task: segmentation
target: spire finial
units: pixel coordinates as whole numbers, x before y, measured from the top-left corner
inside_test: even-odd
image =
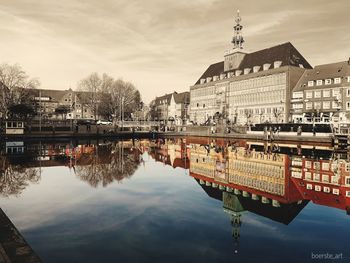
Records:
[[[237,10],[237,15],[235,19],[236,24],[234,27],[234,34],[233,38],[231,42],[234,44],[234,48],[237,49],[242,49],[243,47],[244,40],[242,35],[241,32],[243,27],[240,23],[242,20],[240,16],[240,12],[241,11]]]

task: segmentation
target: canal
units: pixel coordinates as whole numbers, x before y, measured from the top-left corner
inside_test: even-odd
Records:
[[[305,262],[312,262],[330,257],[349,263],[350,217],[350,165],[348,152],[336,152],[328,145],[305,145],[292,142],[282,145],[253,141],[200,138],[111,141],[60,141],[6,142],[1,145],[0,166],[0,207],[36,254],[45,262]],[[4,239],[5,231],[0,236]]]

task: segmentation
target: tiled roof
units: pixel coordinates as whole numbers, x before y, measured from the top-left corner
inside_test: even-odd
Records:
[[[294,90],[292,91],[299,91],[303,90],[307,87],[308,81],[323,80],[323,84],[317,87],[315,83],[312,89],[318,88],[322,88],[336,86],[340,86],[340,84],[334,84],[333,82],[329,85],[325,85],[324,80],[326,79],[330,79],[346,77],[350,76],[350,68],[349,61],[344,61],[340,62],[333,63],[320,65],[315,66],[315,68],[306,70],[298,82]],[[347,80],[344,81],[347,82]]]
[[[51,100],[58,102],[62,99],[65,94],[67,94],[68,91],[66,90],[58,90],[40,89],[31,89],[30,92],[33,96],[38,97],[40,96],[40,92],[41,93],[41,97],[47,97],[51,98]]]
[[[160,97],[156,97],[155,102],[155,104],[156,106],[163,105],[165,100],[167,101],[167,105],[169,105],[171,101],[172,96],[174,96],[175,103],[179,104],[182,103],[189,103],[190,99],[190,93],[188,92],[176,93],[178,92],[172,92],[174,93],[166,94]]]
[[[162,101],[166,100],[167,104],[168,105],[169,105],[171,100],[172,94],[166,94],[160,97],[156,97],[155,102],[155,106],[163,105],[165,103]]]
[[[252,68],[255,66],[263,66],[263,64],[272,64],[276,61],[280,61],[282,62],[281,66],[292,66],[299,67],[300,63],[304,68],[311,69],[312,67],[306,60],[290,42],[289,42],[269,48],[246,54],[243,59],[239,66],[236,70],[244,70],[244,68]],[[202,75],[196,83],[196,84],[200,84],[200,79],[209,77],[218,76],[223,73],[225,73],[224,68],[224,61],[223,61],[210,65],[206,71]]]
[[[174,96],[175,103],[179,104],[184,103],[189,103],[190,101],[190,92],[184,92],[180,93],[174,93],[173,92]]]

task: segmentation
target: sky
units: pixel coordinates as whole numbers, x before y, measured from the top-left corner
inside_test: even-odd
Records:
[[[247,0],[243,1],[229,0],[222,1],[218,0],[85,0],[0,0],[0,63],[20,64],[29,75],[39,79],[43,89],[75,89],[79,81],[93,72],[106,73],[114,77],[133,82],[140,91],[143,99],[147,104],[155,97],[166,93],[188,91],[210,64],[222,61],[224,52],[233,47],[230,43],[233,33],[234,17],[238,8],[240,11],[245,41],[244,50],[251,52],[290,41],[312,65],[348,60],[350,56],[350,0],[326,0]]]

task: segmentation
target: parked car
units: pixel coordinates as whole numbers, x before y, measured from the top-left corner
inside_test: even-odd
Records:
[[[99,125],[112,125],[112,122],[107,120],[98,120],[96,124]]]
[[[77,124],[80,125],[90,125],[94,124],[94,120],[86,119],[79,119],[81,120],[77,120]]]

